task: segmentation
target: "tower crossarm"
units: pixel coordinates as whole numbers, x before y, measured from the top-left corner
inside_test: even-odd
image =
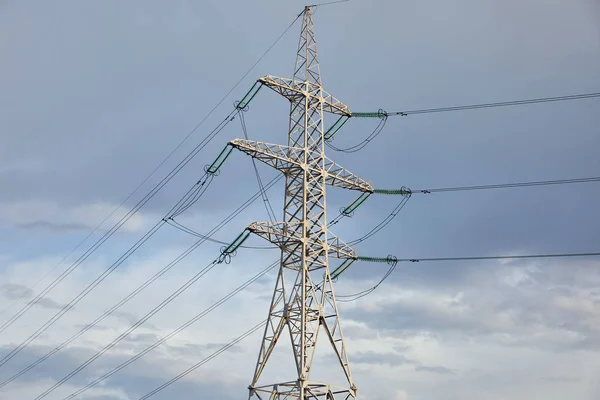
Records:
[[[300,82],[290,79],[268,75],[257,80],[259,82],[286,98],[292,102],[297,102],[302,100],[306,97],[311,98],[309,103],[314,104],[322,102],[324,112],[351,117],[352,114],[348,106],[325,91],[319,84],[311,82]]]
[[[301,243],[301,239],[297,226],[301,223],[293,223],[277,222],[273,223],[261,222],[253,222],[248,228],[249,231],[280,247]]]
[[[303,149],[289,146],[261,142],[243,139],[234,139],[228,143],[233,147],[274,168],[286,173],[293,169],[297,169],[301,170],[307,167],[313,173],[321,174],[325,175],[325,182],[329,185],[364,192],[373,192],[373,188],[371,184],[342,167],[326,157],[323,157],[324,163],[322,168],[308,166],[298,161],[303,159]]]
[[[254,222],[248,228],[249,231],[263,238],[279,247],[288,247],[299,244],[302,240],[297,229],[297,223],[288,223],[278,222],[274,223],[268,222]],[[326,246],[322,243],[318,243],[322,248],[326,250],[329,256],[342,259],[356,259],[357,255],[354,249],[329,231],[328,233]],[[308,240],[313,240],[318,241],[318,238]]]
[[[328,250],[329,255],[341,259],[356,259],[357,255],[355,250],[350,246],[334,235],[330,232],[328,232]]]

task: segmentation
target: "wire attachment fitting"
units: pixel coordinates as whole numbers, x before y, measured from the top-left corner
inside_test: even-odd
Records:
[[[249,107],[248,103],[240,103],[242,102],[238,100],[233,103],[235,108],[240,111],[245,112],[249,111]]]
[[[390,254],[386,257],[386,261],[390,266],[395,267],[398,263],[398,258],[394,255]]]

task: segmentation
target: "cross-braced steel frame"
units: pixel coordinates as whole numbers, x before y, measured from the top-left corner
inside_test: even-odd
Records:
[[[267,76],[258,81],[290,101],[290,120],[287,146],[237,139],[230,142],[233,147],[281,171],[285,176],[284,221],[279,223],[252,223],[248,229],[281,248],[281,263],[253,378],[249,390],[249,399],[356,399],[356,390],[351,373],[328,264],[329,256],[345,259],[356,257],[355,250],[327,231],[326,186],[331,185],[366,192],[373,192],[372,186],[327,158],[325,154],[323,113],[327,112],[347,117],[351,115],[348,107],[327,93],[322,88],[311,9],[305,7],[293,78],[289,79]],[[260,382],[261,375],[279,339],[286,330],[290,336],[298,376],[289,381],[265,385]],[[320,330],[324,332],[335,353],[347,382],[339,387],[311,380],[311,369]]]

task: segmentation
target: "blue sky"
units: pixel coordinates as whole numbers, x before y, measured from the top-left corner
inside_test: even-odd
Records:
[[[47,272],[113,210],[223,96],[303,8],[302,2],[177,1],[131,1],[126,2],[6,1],[0,4],[0,275],[0,303],[3,309]],[[570,259],[402,264],[376,293],[340,307],[354,375],[362,399],[427,400],[443,394],[449,399],[597,399],[600,343],[600,262],[591,259]],[[324,88],[356,111],[403,110],[593,92],[600,92],[600,5],[596,0],[458,1],[354,1],[317,9],[314,17]],[[380,188],[424,188],[596,176],[600,170],[599,100],[589,100],[390,118],[384,132],[362,151],[354,154],[328,153],[329,157]],[[600,187],[594,184],[414,195],[393,223],[356,249],[361,255],[419,257],[598,251]],[[216,345],[225,343],[265,317],[273,276],[261,280],[186,331],[80,398],[134,400],[206,356]],[[236,119],[117,234],[39,304],[0,335],[1,352],[7,352],[46,321],[152,226],[191,187],[229,139],[243,136]],[[138,319],[218,254],[220,245],[206,243],[119,311],[50,359],[0,390],[0,399],[34,398]],[[75,333],[181,253],[195,239],[166,226],[137,253],[55,325],[0,370],[3,380]],[[181,324],[278,257],[272,250],[244,250],[228,265],[214,270],[132,335],[47,398],[59,400]],[[226,399],[245,396],[261,337],[255,335],[154,397],[188,399],[208,394]],[[180,219],[192,228],[205,233],[258,189],[248,157],[234,152],[204,197]],[[148,191],[218,123],[258,77],[268,74],[287,77],[292,71],[300,25],[295,25],[217,110],[125,206],[119,217]],[[285,144],[288,104],[271,91],[261,91],[245,115],[251,139]],[[399,199],[374,196],[353,216],[331,230],[344,240],[358,238],[389,213]],[[362,290],[385,274],[385,265],[356,263],[336,285],[339,294]],[[260,200],[214,236],[229,241],[252,221],[268,219]],[[374,129],[376,120],[351,120],[335,138],[339,147],[358,143]],[[332,188],[327,194],[332,213],[355,198],[353,194]],[[268,193],[279,216],[283,189],[279,184]],[[64,263],[35,289],[35,293],[70,264]],[[265,166],[259,166],[264,181],[277,175]],[[0,317],[3,322],[23,304],[23,300]],[[85,250],[85,245],[68,258],[71,262]],[[285,352],[274,359],[285,365]]]

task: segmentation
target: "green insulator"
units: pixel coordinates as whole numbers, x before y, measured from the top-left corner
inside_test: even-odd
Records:
[[[386,258],[378,257],[357,256],[357,260],[365,262],[369,262],[384,263],[392,264],[394,265],[398,263],[398,259],[394,256],[389,254]]]
[[[330,274],[332,280],[336,280],[346,269],[350,267],[350,265],[356,260],[354,259],[345,259],[332,273],[331,271],[331,276]]]
[[[250,89],[244,96],[241,100],[235,102],[234,104],[237,109],[245,111],[247,108],[249,104],[259,91],[262,87],[262,83],[258,82],[255,82],[255,83]]]
[[[408,188],[403,186],[402,188],[398,189],[375,189],[373,192],[377,194],[390,195],[401,195],[406,197],[410,197],[412,195],[412,191]]]
[[[376,112],[352,112],[351,115],[352,117],[363,118],[379,118],[383,119],[388,117],[388,113],[381,109]]]
[[[222,249],[221,254],[224,255],[231,254],[235,252],[248,238],[250,236],[250,232],[246,230],[245,230],[237,237],[227,246]]]
[[[341,209],[341,213],[346,216],[348,216],[352,215],[355,210],[367,200],[367,198],[372,194],[369,192],[363,192],[356,200],[346,207],[345,207]]]
[[[367,262],[374,262],[383,263],[387,262],[387,259],[385,258],[373,257],[359,256],[356,258],[360,261]]]
[[[228,144],[221,152],[212,164],[206,168],[206,173],[213,175],[216,175],[221,167],[232,152],[233,148]]]
[[[344,124],[348,121],[349,117],[345,116],[340,116],[336,121],[324,134],[324,139],[327,140],[331,140],[332,137],[341,129]]]

